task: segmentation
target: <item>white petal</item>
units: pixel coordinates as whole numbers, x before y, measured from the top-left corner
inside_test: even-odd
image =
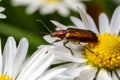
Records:
[[[19,75],[18,76],[16,80],[22,80],[20,79],[25,80],[28,76],[29,71],[30,73],[30,69],[28,72],[28,68],[29,70],[32,64],[33,63],[34,63],[36,59],[39,55],[40,53],[41,56],[40,57],[41,59],[44,55],[44,53],[41,53],[45,51],[46,53],[45,49],[44,51],[40,49],[35,52],[33,54],[26,62],[26,64],[23,68]],[[26,74],[27,74],[27,75],[26,76]]]
[[[79,63],[83,63],[87,61],[84,59],[83,60],[83,56],[82,53],[79,52],[81,52],[79,47],[76,45],[76,46],[71,44],[71,46],[69,47],[72,51],[74,55],[72,55],[69,49],[68,49],[64,47],[62,42],[57,43],[55,45],[55,49],[54,47],[52,51],[55,52],[56,57],[54,58],[61,60],[73,62]],[[74,53],[75,53],[76,54],[74,54]],[[78,53],[78,54],[77,55],[77,53]]]
[[[60,68],[62,69],[57,69],[51,70],[44,75],[37,80],[48,80],[52,79],[52,78],[66,70],[66,68]]]
[[[0,17],[1,19],[5,19],[6,17],[6,15],[0,13]]]
[[[51,56],[49,52],[49,54],[46,54],[48,47],[43,47],[42,49],[38,49],[32,56],[28,61],[25,66],[22,70],[20,74],[17,79],[18,80],[26,80],[30,77],[28,76],[32,76],[30,75],[35,71],[36,74],[38,71],[36,72],[37,69],[39,69],[39,73],[40,71],[39,75],[35,75],[38,76],[42,73],[43,70],[44,72],[45,68],[46,68],[50,65],[48,64],[49,65],[43,64],[45,63],[43,62],[48,63],[44,61],[48,61],[49,62],[47,59],[47,58],[50,59],[50,63],[52,61],[53,57],[52,53]],[[40,69],[39,67],[41,66],[44,67]]]
[[[120,69],[116,69],[117,74],[120,78]]]
[[[13,67],[14,71],[13,76],[16,77],[17,75],[18,72],[19,74],[20,69],[22,66],[23,61],[24,61],[27,54],[28,46],[28,42],[26,38],[25,38],[21,39],[21,40],[18,46],[17,53],[14,60]]]
[[[106,32],[110,32],[109,25],[109,20],[105,13],[101,13],[99,17],[99,27],[100,33],[104,34],[102,33]]]
[[[65,63],[66,61],[65,60],[55,59],[52,63],[52,64],[56,64]]]
[[[6,9],[4,7],[0,7],[0,12],[2,12]]]
[[[57,10],[59,14],[65,17],[65,16],[68,16],[70,13],[68,7],[65,4],[60,4],[61,5],[61,7],[58,6],[58,9]],[[58,4],[59,5],[59,4]]]
[[[78,7],[81,18],[86,28],[86,29],[91,30],[96,33],[98,33],[97,27],[96,26],[92,18],[91,19],[91,15],[90,17],[86,12],[85,9]]]
[[[12,65],[15,57],[16,55],[16,43],[13,37],[9,37],[5,45],[3,53],[3,59],[4,67],[3,65],[4,69],[4,74],[11,75],[12,73],[12,68],[13,70],[12,66],[14,65]]]
[[[56,30],[66,30],[67,28],[68,27],[56,21],[52,20],[51,21],[52,23],[57,26]]]
[[[111,73],[103,69],[101,69],[98,74],[97,77],[97,79],[95,80],[112,80],[111,76],[108,74]]]
[[[78,10],[76,6],[77,5],[79,5],[79,7],[84,8],[86,8],[86,6],[78,0],[74,0],[68,1],[70,0],[65,0],[65,1],[68,7],[69,6],[73,11],[77,11]]]
[[[57,5],[49,4],[50,5],[46,4],[47,5],[43,4],[45,5],[41,8],[40,13],[45,14],[49,14],[55,12],[56,8]]]
[[[52,43],[55,41],[61,39],[57,37],[51,37],[50,35],[46,35],[43,37],[47,42]]]
[[[28,5],[30,2],[30,0],[12,0],[11,3],[13,6],[24,5]]]
[[[34,13],[38,8],[39,10],[39,8],[41,5],[40,1],[38,2],[39,1],[35,1],[31,0],[33,1],[29,0],[22,0],[24,1],[19,0],[18,4],[19,3],[20,3],[23,5],[28,5],[27,9],[26,7],[26,11],[29,15],[30,14]],[[23,3],[21,3],[21,2],[22,2]]]
[[[45,70],[49,67],[54,58],[54,54],[50,53],[46,53],[48,54],[44,55],[43,59],[44,57],[43,61],[41,58],[42,63],[33,71],[35,72],[32,72],[30,78],[29,76],[28,80],[35,80],[36,79],[43,74]]]
[[[114,12],[110,23],[110,28],[111,32],[110,30],[111,34],[113,33],[116,33],[118,36],[120,29],[120,6],[118,6]]]
[[[1,44],[1,38],[0,40],[0,74],[2,74],[3,64],[2,59],[2,55]]]
[[[81,29],[86,29],[86,28],[80,19],[76,17],[71,16],[70,18],[71,20],[75,25],[77,27]]]
[[[35,5],[31,5],[26,8],[26,12],[27,14],[31,14],[35,12],[38,8],[37,4],[35,7]]]
[[[81,69],[82,68],[77,66],[79,66],[79,64],[71,63],[66,63],[68,64],[64,64],[57,67],[55,68],[67,68],[67,70],[66,70],[62,73],[56,76],[55,79],[53,79],[54,80],[56,79],[57,80],[72,80],[77,77],[78,77]]]
[[[95,75],[97,71],[97,69],[95,68],[90,67],[92,66],[84,66],[86,67],[81,67],[80,76],[80,80],[93,80],[94,79],[96,75]]]
[[[87,30],[88,29],[89,31],[90,28],[87,17],[87,13],[86,13],[85,9],[81,8],[82,7],[77,6],[79,11],[80,16],[82,20],[82,21],[84,24]]]
[[[76,26],[72,25],[68,25],[68,28],[76,28],[81,29]]]
[[[97,33],[98,33],[98,31],[93,19],[92,18],[90,15],[87,15],[88,25],[89,23],[89,29],[94,32]]]
[[[115,72],[113,70],[112,73],[112,80],[119,80]]]

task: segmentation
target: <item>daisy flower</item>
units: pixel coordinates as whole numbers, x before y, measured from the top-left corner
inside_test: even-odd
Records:
[[[85,9],[85,5],[84,4],[79,1],[81,0],[12,0],[12,4],[15,5],[27,5],[28,6],[26,10],[27,13],[31,14],[37,10],[39,10],[40,13],[45,14],[50,14],[56,12],[57,12],[61,15],[64,16],[68,16],[70,12],[70,9],[74,11],[77,11],[76,5],[78,5],[83,8],[84,7]]]
[[[68,47],[72,50],[74,54],[72,56],[70,51],[71,50],[69,50],[63,46],[63,41],[64,43],[65,39],[61,41],[54,43],[55,47],[56,45],[55,49],[51,50],[54,51],[56,54],[56,59],[53,64],[65,63],[67,63],[58,67],[66,67],[68,68],[67,71],[63,72],[65,73],[58,76],[58,78],[60,78],[63,80],[85,80],[120,80],[120,38],[119,34],[120,28],[120,6],[118,6],[114,12],[110,22],[105,13],[101,13],[99,16],[99,32],[91,16],[86,13],[84,9],[79,8],[79,12],[82,20],[76,17],[70,17],[71,20],[74,24],[74,26],[66,26],[56,21],[51,21],[57,26],[56,30],[66,30],[66,29],[71,27],[80,29],[84,29],[93,31],[96,35],[98,39],[98,42],[96,43],[83,43],[84,47],[79,44],[75,44],[70,42],[66,45]],[[54,42],[56,39],[60,39],[55,37],[53,38],[50,37],[52,36],[47,35],[43,37],[50,43]],[[86,47],[88,48],[85,48]]]
[[[49,46],[42,46],[34,53],[33,54],[30,58],[25,59],[25,58],[27,54],[28,46],[28,42],[26,38],[23,38],[21,39],[19,45],[18,43],[18,47],[16,47],[16,43],[13,37],[9,37],[5,45],[3,52],[3,53],[2,55],[1,44],[0,42],[0,80],[49,80],[56,76],[56,75],[61,73],[67,69],[63,68],[60,69],[58,68],[48,69],[48,68],[53,60],[54,60],[54,54],[49,51],[50,48],[52,48],[52,45],[51,47]]]
[[[6,17],[7,16],[1,13],[2,12],[6,9],[4,7],[0,7],[0,19],[5,19]],[[0,0],[0,1],[1,1],[2,0]]]

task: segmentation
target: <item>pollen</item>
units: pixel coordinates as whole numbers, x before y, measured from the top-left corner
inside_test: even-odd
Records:
[[[4,75],[0,75],[0,80],[12,80],[12,77]]]
[[[62,0],[45,0],[46,3],[53,3],[60,2]]]
[[[91,50],[85,49],[86,58],[88,59],[88,64],[92,64],[100,68],[102,68],[111,69],[109,70],[114,69],[120,67],[120,37],[115,34],[103,33],[105,34],[99,34],[97,35],[98,39],[98,42],[96,43],[90,43],[85,46]]]

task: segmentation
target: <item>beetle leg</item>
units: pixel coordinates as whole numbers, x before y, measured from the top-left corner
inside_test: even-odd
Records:
[[[58,39],[54,41],[49,45],[52,45],[57,42],[61,41],[61,39]]]
[[[63,44],[65,48],[68,48],[66,49],[70,50],[70,51],[73,56],[73,51],[67,46],[65,45],[70,41],[65,41]]]
[[[87,49],[94,54],[94,52],[87,47],[79,43],[81,45],[85,48]]]

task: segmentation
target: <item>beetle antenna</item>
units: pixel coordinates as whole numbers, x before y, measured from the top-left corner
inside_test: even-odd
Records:
[[[46,35],[50,33],[40,32],[33,32],[28,36],[31,36],[33,34],[46,34]]]
[[[43,24],[46,29],[51,33],[53,32],[46,26],[46,24],[41,20],[36,20]]]

